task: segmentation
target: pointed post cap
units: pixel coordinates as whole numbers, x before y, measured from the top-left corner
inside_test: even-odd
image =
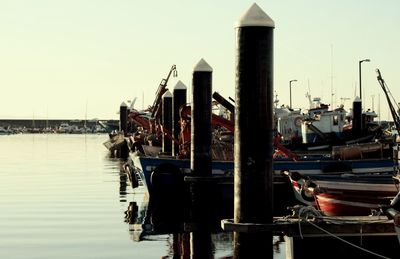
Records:
[[[213,70],[209,64],[202,58],[196,65],[194,68],[194,72],[212,72]]]
[[[121,107],[128,107],[126,103],[124,102],[122,102],[120,106]]]
[[[254,26],[254,27],[258,26],[263,27],[270,27],[274,28],[275,24],[273,20],[255,3],[241,16],[235,27],[250,27]]]
[[[172,95],[170,91],[168,89],[162,96],[162,98],[172,98]]]
[[[353,102],[361,102],[361,99],[357,96],[356,96]]]
[[[176,84],[174,88],[174,90],[186,90],[187,88],[185,84],[184,84],[179,80]]]

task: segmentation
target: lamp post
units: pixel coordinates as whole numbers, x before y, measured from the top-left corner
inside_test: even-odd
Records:
[[[292,97],[291,90],[292,82],[297,82],[297,80],[290,80],[289,84],[290,92],[290,107],[288,108],[292,109]]]
[[[361,74],[361,64],[364,62],[370,62],[370,59],[363,59],[365,60],[360,60],[359,63],[359,84],[360,98],[362,101],[362,89]]]

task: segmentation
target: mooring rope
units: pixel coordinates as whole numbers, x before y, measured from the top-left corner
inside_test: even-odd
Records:
[[[301,221],[304,219],[308,221],[309,217],[309,216],[313,216],[315,220],[315,218],[319,218],[323,216],[321,212],[315,209],[314,207],[310,206],[304,206],[300,208],[298,212],[298,219],[299,233],[301,238],[303,239],[303,237],[301,229]],[[306,217],[301,217],[304,216]]]
[[[378,257],[387,259],[391,259],[391,258],[384,256],[366,249],[356,245],[341,238],[329,232],[315,224],[310,221],[305,221],[307,222],[313,226],[324,232],[329,235],[349,245],[359,249],[363,251],[371,254]]]
[[[366,252],[381,258],[391,259],[390,258],[376,253],[359,246],[356,245],[343,239],[338,236],[335,235],[315,224],[309,219],[310,215],[314,220],[323,219],[324,221],[328,221],[335,224],[354,223],[359,223],[359,221],[342,220],[335,218],[324,216],[322,213],[311,206],[307,206],[305,207],[301,207],[298,212],[298,217],[299,233],[301,238],[303,239],[304,238],[302,234],[301,227],[301,222],[303,221],[307,222],[325,233],[347,244]],[[386,220],[374,220],[372,221],[368,221],[367,223],[371,224],[384,221],[388,221]]]
[[[304,239],[301,228],[301,222],[303,221],[307,222],[325,233],[347,244],[378,257],[387,259],[391,258],[376,253],[354,244],[339,237],[315,224],[310,220],[310,216],[315,220],[323,219],[323,220],[334,224],[355,223],[359,223],[361,220],[341,220],[337,218],[324,216],[321,211],[318,210],[311,206],[302,206],[298,211],[298,218],[299,234],[302,239]],[[363,221],[369,224],[373,224],[379,222],[386,221],[389,219],[384,219],[380,220],[375,220]]]

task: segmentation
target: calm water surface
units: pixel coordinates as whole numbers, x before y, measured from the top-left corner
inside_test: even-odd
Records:
[[[139,208],[145,208],[143,192],[139,189],[134,190],[126,184],[126,180],[120,172],[121,161],[109,158],[109,153],[102,143],[108,139],[108,135],[55,135],[28,134],[18,135],[0,136],[0,259],[25,258],[168,258],[172,258],[171,244],[174,238],[169,234],[147,236],[145,240],[137,241],[134,233],[130,230],[131,226],[126,222],[125,215],[130,203],[136,201]],[[217,235],[213,253],[216,258],[232,257],[231,235],[229,234]]]

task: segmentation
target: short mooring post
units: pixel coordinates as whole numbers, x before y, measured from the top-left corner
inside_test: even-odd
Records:
[[[172,134],[172,96],[171,92],[168,90],[163,94],[162,99],[162,125],[163,129],[162,140],[162,152],[165,154],[171,154],[172,150],[172,142],[171,138]],[[167,131],[169,135],[171,136],[167,136]]]
[[[212,249],[211,234],[208,229],[210,225],[211,216],[214,209],[212,202],[212,197],[213,189],[212,185],[201,180],[211,176],[212,172],[211,165],[212,156],[211,158],[211,103],[212,79],[212,69],[203,58],[201,59],[194,68],[192,86],[191,128],[191,170],[194,177],[200,179],[191,183],[191,191],[192,199],[191,208],[192,220],[197,226],[194,231],[190,234],[191,246],[191,259],[212,258]]]
[[[173,128],[172,126],[173,137],[177,140],[179,139],[180,127],[180,114],[179,114],[181,106],[187,103],[187,87],[179,80],[175,86],[173,92]],[[173,144],[172,149],[172,155],[174,156],[178,155],[179,151],[179,148],[177,144]]]
[[[267,224],[273,221],[273,175],[272,165],[273,143],[273,38],[274,22],[257,4],[253,4],[247,12],[242,16],[237,25],[236,54],[235,124],[234,177],[234,223],[258,223]],[[272,233],[244,233],[234,232],[234,258],[273,258],[272,243]]]
[[[360,98],[358,97],[357,96],[353,102],[353,110],[352,127],[352,131],[354,135],[360,134],[362,129],[362,102]]]
[[[127,127],[128,111],[128,107],[126,103],[124,102],[122,102],[120,106],[120,119],[119,130],[123,132],[125,136],[127,133]]]

